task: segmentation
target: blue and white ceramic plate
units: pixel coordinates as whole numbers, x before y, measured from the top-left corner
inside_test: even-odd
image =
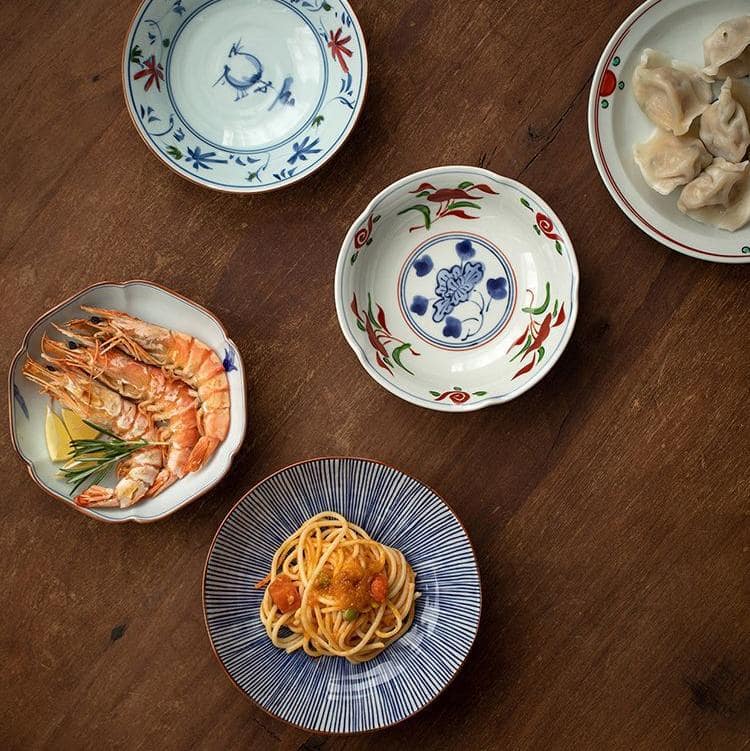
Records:
[[[184,177],[215,190],[244,193],[262,192],[294,183],[323,165],[341,146],[353,128],[364,103],[368,67],[364,36],[354,13],[346,0],[144,0],[128,33],[123,60],[123,84],[128,108],[140,135],[159,158]]]
[[[425,707],[443,691],[463,664],[475,638],[480,617],[481,589],[475,556],[464,528],[442,499],[419,482],[388,466],[362,459],[329,458],[293,465],[267,478],[240,500],[220,526],[205,564],[203,590],[205,619],[214,651],[236,686],[261,707],[276,717],[313,733],[355,733],[380,729],[402,721]],[[402,550],[415,572],[418,592],[415,620],[410,630],[370,662],[354,665],[342,658],[328,657],[313,659],[301,652],[287,654],[272,645],[259,618],[263,592],[253,586],[266,576],[277,547],[309,518],[328,509],[340,513],[382,543]]]
[[[103,282],[87,288],[49,310],[32,324],[12,362],[9,371],[8,396],[11,438],[15,449],[26,465],[31,477],[45,492],[62,501],[72,509],[105,522],[151,522],[163,519],[210,490],[226,475],[244,439],[246,423],[246,390],[243,364],[238,350],[219,320],[203,307],[153,282],[135,280],[122,283]],[[45,441],[45,419],[49,398],[23,376],[22,367],[27,355],[40,360],[40,344],[43,333],[49,332],[53,323],[62,324],[81,315],[81,304],[120,310],[165,327],[189,333],[205,342],[222,358],[229,382],[231,405],[231,421],[228,435],[205,466],[198,471],[187,475],[155,497],[144,500],[130,508],[84,508],[76,505],[72,498],[71,489],[59,475],[59,467],[50,460]]]
[[[469,411],[511,400],[537,384],[559,359],[571,336],[578,311],[578,268],[572,242],[559,218],[541,198],[521,183],[475,167],[439,167],[406,177],[380,193],[354,223],[344,241],[338,261],[335,284],[336,306],[342,332],[369,374],[389,391],[416,405],[444,411]]]

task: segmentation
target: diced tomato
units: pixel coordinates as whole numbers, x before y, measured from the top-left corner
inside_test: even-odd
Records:
[[[286,575],[282,574],[272,581],[268,588],[269,593],[274,603],[282,613],[288,613],[296,611],[301,606],[301,599],[298,588],[292,580]]]
[[[373,577],[370,587],[370,592],[374,601],[381,603],[385,602],[387,595],[388,583],[387,578],[382,572]]]

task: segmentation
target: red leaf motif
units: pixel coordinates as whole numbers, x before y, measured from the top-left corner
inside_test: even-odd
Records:
[[[379,304],[378,306],[377,319],[379,324],[386,333],[390,334],[387,327],[385,314],[381,306]]]
[[[388,366],[383,360],[380,354],[381,353],[376,353],[376,359],[377,363],[381,368],[385,369],[388,373],[392,375],[392,370]]]
[[[538,349],[548,337],[551,329],[551,321],[552,317],[550,312],[545,317],[540,327],[539,332],[529,348],[529,352],[532,352]]]
[[[416,194],[422,192],[426,190],[434,191],[435,187],[428,183],[423,183],[415,190],[409,192],[412,194]]]
[[[478,217],[468,215],[465,211],[461,210],[454,210],[446,212],[441,216],[455,216],[462,219],[475,220],[480,218]]]
[[[566,319],[566,315],[564,309],[564,302],[560,308],[558,315],[553,327],[557,327],[563,324]]]
[[[512,380],[514,380],[519,377],[528,373],[532,370],[536,362],[536,357],[535,355],[531,362],[529,363],[516,373]]]
[[[486,194],[498,195],[498,193],[492,189],[489,185],[485,184],[480,184],[473,187],[472,190],[479,190]]]
[[[526,340],[529,330],[528,324],[526,328],[516,341],[514,341],[508,350],[508,353],[515,347],[522,345]]]
[[[362,320],[360,317],[357,300],[356,296],[355,292],[351,303],[351,308],[354,314],[357,318],[357,319],[361,321]]]
[[[440,203],[452,200],[458,200],[462,199],[469,200],[476,198],[462,189],[440,189],[426,199],[429,201],[439,203]]]
[[[371,344],[376,351],[384,356],[388,357],[388,352],[377,337],[369,319],[369,317],[365,316],[365,325],[368,338]]]

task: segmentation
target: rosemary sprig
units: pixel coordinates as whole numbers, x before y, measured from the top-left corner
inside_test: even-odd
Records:
[[[149,442],[145,440],[131,441],[122,440],[112,433],[88,421],[84,420],[85,424],[111,440],[93,439],[78,439],[71,441],[70,464],[65,468],[61,469],[61,473],[67,482],[73,485],[73,492],[77,491],[83,484],[99,484],[109,471],[119,463],[141,449],[162,444]]]

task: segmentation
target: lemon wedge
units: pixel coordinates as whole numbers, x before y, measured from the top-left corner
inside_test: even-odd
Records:
[[[88,425],[75,413],[67,409],[62,409],[62,418],[71,440],[94,440],[100,433]]]
[[[70,450],[70,436],[61,418],[51,410],[48,405],[47,409],[45,425],[45,432],[47,448],[50,458],[54,462],[64,462],[69,458]]]

